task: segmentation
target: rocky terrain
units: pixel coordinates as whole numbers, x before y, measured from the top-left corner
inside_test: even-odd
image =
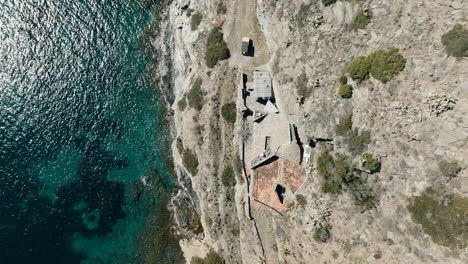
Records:
[[[446,1],[399,0],[339,1],[324,7],[323,1],[251,0],[222,1],[218,0],[173,0],[162,15],[158,39],[154,44],[161,60],[158,71],[174,113],[174,125],[178,140],[173,145],[175,165],[181,188],[174,197],[171,207],[178,225],[175,229],[188,263],[195,257],[203,257],[213,250],[229,263],[468,263],[468,247],[451,247],[435,242],[420,223],[415,222],[408,208],[411,199],[431,187],[459,197],[468,197],[468,94],[468,59],[448,56],[440,38],[457,24],[468,26],[468,4],[462,0]],[[304,184],[295,195],[302,197],[281,216],[264,207],[250,213],[247,184],[241,171],[240,151],[245,132],[242,117],[242,97],[240,87],[241,73],[249,74],[258,67],[268,70],[272,77],[276,103],[297,126],[300,138],[314,143],[313,156],[307,165],[307,176]],[[353,203],[352,192],[346,189],[340,194],[324,193],[321,188],[323,180],[317,172],[317,158],[326,150],[347,155],[358,168],[362,166],[360,157],[348,149],[346,136],[337,135],[335,126],[343,116],[352,112],[352,126],[360,131],[370,131],[370,140],[364,149],[382,162],[378,173],[360,172],[359,177],[365,180],[376,201],[370,208],[364,208]],[[406,61],[405,68],[389,81],[383,82],[371,77],[365,81],[352,80],[347,67],[355,58],[391,47],[397,48]],[[229,59],[221,61],[213,68],[207,68],[205,61],[205,47],[210,30],[220,26],[231,55]],[[189,105],[182,107],[179,102],[185,100],[197,79],[201,79],[202,103],[200,108]],[[221,106],[235,101],[238,109],[235,125],[227,122],[221,116]],[[309,86],[310,94],[302,100],[297,92],[298,78],[302,74],[317,82]],[[240,55],[240,38],[248,35],[253,41],[256,53],[252,58]],[[337,95],[341,76],[347,76],[347,83],[353,86],[351,98],[345,99]],[[453,161],[459,165],[456,177],[445,177],[440,165],[441,161]],[[228,165],[234,167],[236,182],[232,188],[222,183],[223,172]],[[354,20],[363,9],[370,13],[370,24],[353,29]],[[196,154],[196,171],[184,167],[184,153],[188,150]],[[329,227],[322,237],[316,235],[319,226]]]

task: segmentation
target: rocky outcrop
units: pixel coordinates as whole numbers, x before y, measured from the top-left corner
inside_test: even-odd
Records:
[[[441,36],[456,23],[466,23],[468,8],[462,1],[434,1],[374,0],[367,3],[372,15],[370,25],[356,31],[348,29],[360,7],[360,1],[339,1],[325,8],[321,1],[255,0],[225,1],[227,14],[217,13],[218,1],[192,1],[174,0],[162,18],[160,36],[154,46],[161,51],[161,76],[172,74],[167,83],[172,86],[168,102],[177,102],[191,87],[196,78],[202,78],[205,102],[201,111],[188,108],[182,111],[173,103],[175,130],[185,146],[195,151],[200,160],[198,175],[191,175],[183,168],[180,154],[174,144],[174,161],[181,188],[172,205],[180,236],[187,238],[182,244],[188,259],[196,254],[196,246],[215,249],[230,263],[324,263],[425,263],[430,262],[465,263],[468,256],[461,250],[452,250],[433,243],[412,220],[406,208],[408,198],[419,194],[429,186],[441,186],[468,197],[468,173],[465,169],[455,178],[449,181],[441,176],[437,163],[442,159],[456,160],[466,169],[468,156],[468,107],[468,61],[447,56],[440,40]],[[323,139],[328,143],[315,149],[308,165],[306,181],[298,192],[306,201],[306,206],[293,206],[281,217],[261,208],[253,221],[249,219],[247,184],[238,177],[232,190],[222,185],[221,174],[226,165],[233,164],[239,152],[241,139],[253,131],[240,127],[240,111],[234,127],[220,119],[220,106],[237,99],[239,110],[242,103],[238,88],[239,72],[247,73],[259,66],[271,73],[277,105],[297,127],[301,141]],[[348,193],[338,196],[324,194],[320,189],[321,180],[314,168],[314,163],[322,148],[350,155],[344,140],[336,135],[335,125],[342,115],[352,112],[354,128],[370,131],[371,139],[366,151],[383,160],[380,173],[369,175],[363,171],[369,185],[376,193],[379,201],[374,209],[364,210],[356,206]],[[362,82],[348,81],[353,87],[352,99],[343,99],[337,95],[339,77],[346,74],[346,67],[351,60],[388,47],[397,47],[407,60],[405,69],[385,84],[372,78]],[[205,41],[210,28],[221,25],[233,57],[210,70],[203,62]],[[315,85],[310,97],[300,103],[296,90],[296,78],[303,73],[310,79],[318,79],[321,85]],[[257,54],[253,59],[238,55],[240,39],[244,34],[253,39]],[[319,244],[312,238],[315,227],[330,224],[331,241]],[[201,12],[203,19],[197,30],[191,31],[188,9]],[[323,24],[315,28],[307,21],[316,16],[323,16]],[[202,224],[203,233],[195,234],[198,229],[197,220]]]

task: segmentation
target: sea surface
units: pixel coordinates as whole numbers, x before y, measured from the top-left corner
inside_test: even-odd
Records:
[[[151,86],[148,72],[150,57],[142,52],[141,32],[155,21],[154,9],[142,6],[138,0],[1,0],[0,5],[0,263],[160,263],[170,260],[176,263],[180,256],[180,251],[167,240],[167,220],[163,206],[175,184],[171,171],[167,163],[170,139],[155,88]],[[158,251],[160,243],[168,247]],[[162,256],[165,261],[150,259]]]

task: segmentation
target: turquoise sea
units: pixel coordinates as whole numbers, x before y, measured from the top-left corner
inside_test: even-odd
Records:
[[[141,51],[141,31],[153,23],[157,16],[151,7],[143,6],[136,0],[1,0],[0,5],[0,263],[180,263],[180,251],[168,231],[168,218],[164,205],[175,184],[170,167],[165,161],[171,157],[169,147],[171,139],[163,120],[162,111],[155,88],[151,86],[148,72],[150,57]]]

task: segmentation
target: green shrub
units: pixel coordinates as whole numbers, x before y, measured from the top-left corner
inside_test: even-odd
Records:
[[[197,30],[199,25],[200,25],[201,22],[203,17],[200,13],[196,12],[191,18],[191,29],[192,31]]]
[[[372,77],[384,83],[391,79],[395,76],[401,71],[405,68],[406,60],[399,52],[398,48],[390,48],[386,50],[380,50],[375,52],[370,55],[371,63],[370,73]]]
[[[297,194],[296,196],[296,200],[298,204],[302,207],[303,207],[307,204],[307,200],[306,199],[303,195]]]
[[[371,135],[369,131],[365,130],[361,131],[361,133],[359,133],[359,131],[356,127],[353,131],[352,129],[351,132],[346,135],[345,140],[346,145],[347,143],[348,151],[349,151],[354,155],[359,155],[364,152],[367,148],[367,145],[370,143],[371,139],[370,140]]]
[[[341,76],[339,79],[340,84],[343,85],[347,84],[347,77],[345,76]]]
[[[228,165],[224,170],[222,174],[222,182],[225,187],[232,187],[236,185],[236,183],[235,174],[233,169],[232,166]]]
[[[226,43],[223,38],[223,34],[220,27],[217,27],[212,29],[209,33],[206,46],[205,55],[205,60],[208,67],[212,68],[220,61],[228,59],[230,56],[230,52],[228,48]]]
[[[202,109],[204,102],[204,97],[203,93],[201,89],[202,81],[199,77],[195,82],[191,89],[188,93],[187,96],[189,104],[190,107],[199,111]]]
[[[458,163],[459,162],[455,161],[441,160],[438,165],[441,172],[444,176],[449,177],[456,177],[461,170],[462,169]]]
[[[400,54],[398,48],[390,48],[386,50],[380,50],[373,53],[366,57],[362,56],[358,57],[352,61],[348,67],[348,72],[353,80],[358,80],[362,81],[368,78],[369,74],[374,78],[384,83],[396,76],[398,73],[404,69],[406,63],[406,59]]]
[[[179,100],[177,104],[180,111],[184,111],[187,105],[186,98],[185,96],[183,97]]]
[[[337,135],[342,136],[346,135],[346,133],[352,129],[352,124],[353,126],[352,119],[353,116],[352,112],[341,117],[338,124],[335,125],[335,131]]]
[[[195,257],[191,260],[191,264],[223,264],[225,263],[224,259],[217,254],[217,253],[212,250],[211,250],[209,254],[204,258]]]
[[[335,3],[337,1],[335,0],[322,0],[322,2],[325,6],[329,6]]]
[[[304,98],[308,98],[310,95],[312,91],[308,86],[307,84],[308,80],[307,79],[307,75],[304,73],[303,73],[297,77],[296,82],[296,89],[299,96],[300,97]]]
[[[236,105],[233,101],[232,103],[228,103],[223,105],[221,111],[221,112],[223,119],[229,123],[235,123],[236,119]]]
[[[375,158],[370,154],[368,153],[366,153],[362,155],[362,157],[364,161],[364,167],[369,171],[372,173],[378,172],[380,169],[381,164],[379,160]]]
[[[343,98],[351,98],[352,96],[352,86],[348,84],[345,84],[341,86],[338,92],[339,96],[341,96]]]
[[[365,56],[360,56],[358,57],[352,61],[348,67],[348,72],[353,80],[358,80],[362,81],[367,79],[369,76],[369,74],[371,66],[371,62],[369,58]]]
[[[189,149],[185,149],[183,153],[183,155],[182,159],[184,167],[194,176],[197,175],[198,171],[198,164],[199,166],[198,158],[196,154],[196,153]]]
[[[350,26],[351,29],[353,30],[362,29],[366,27],[370,22],[371,18],[371,13],[367,5],[364,5],[360,7],[356,15],[356,16]]]
[[[443,45],[444,45],[447,53],[452,56],[457,57],[468,57],[468,30],[464,29],[462,25],[456,24],[452,29],[442,36],[441,40]]]
[[[323,225],[315,231],[313,236],[314,240],[318,242],[325,243],[329,241],[331,237],[330,228],[330,226],[328,225]]]
[[[176,147],[179,153],[182,154],[184,153],[184,146],[182,141],[180,137],[179,136],[176,140]]]
[[[419,196],[411,198],[407,207],[414,222],[421,225],[424,232],[430,236],[434,243],[454,249],[462,249],[468,246],[468,197],[465,197],[438,192],[431,188],[428,188]]]
[[[339,153],[335,155],[335,163],[334,161],[335,169],[334,167],[335,173],[335,178],[337,178],[337,182],[342,183],[348,184],[354,181],[355,179],[354,172],[355,168],[351,165],[349,159],[346,155],[340,154]]]

